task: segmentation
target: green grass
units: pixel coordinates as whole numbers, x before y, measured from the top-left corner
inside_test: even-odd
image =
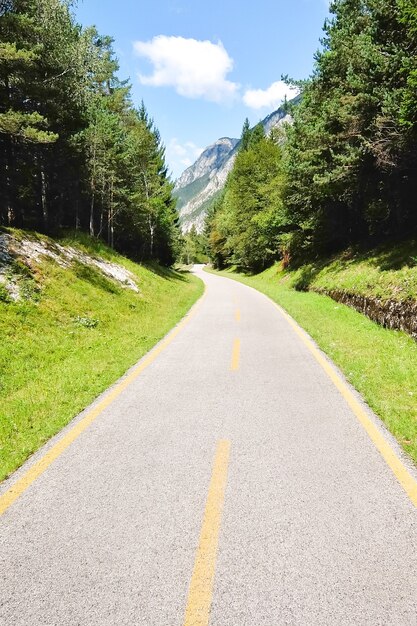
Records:
[[[324,352],[341,368],[347,378],[386,425],[412,459],[417,462],[417,343],[403,332],[384,329],[363,315],[344,305],[338,304],[329,297],[310,292],[298,292],[289,286],[293,277],[279,270],[279,266],[275,266],[258,275],[248,276],[228,271],[216,272],[253,287],[264,293],[284,308],[313,338]]]
[[[282,280],[290,286],[303,290],[326,291],[341,290],[350,294],[364,295],[384,300],[392,300],[401,301],[417,299],[417,242],[411,241],[399,245],[382,247],[369,252],[348,251],[332,259],[305,265],[294,271],[287,272],[282,274]]]
[[[140,290],[139,294],[124,288],[94,268],[78,263],[65,270],[52,260],[44,260],[31,272],[18,266],[11,268],[23,289],[24,299],[17,303],[10,302],[2,290],[0,298],[0,479],[6,477],[46,441],[63,427],[101,392],[116,380],[178,322],[203,291],[202,282],[192,276],[156,266],[140,266],[118,255],[102,244],[84,236],[60,241],[124,266],[132,272]]]

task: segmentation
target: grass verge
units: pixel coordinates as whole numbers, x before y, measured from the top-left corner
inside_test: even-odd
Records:
[[[202,293],[204,284],[193,276],[156,266],[140,266],[117,254],[99,242],[79,237],[61,241],[61,245],[69,244],[92,256],[98,256],[127,268],[132,274],[141,292],[137,293],[108,278],[93,267],[75,262],[65,269],[53,260],[44,259],[32,267],[32,271],[18,277],[24,299],[13,303],[5,297],[0,301],[0,479],[4,479],[45,442],[62,428],[141,357],[177,323]],[[27,235],[16,233],[20,238]]]
[[[383,421],[415,463],[417,462],[417,343],[403,332],[384,329],[363,315],[344,305],[338,304],[329,297],[310,292],[298,292],[288,286],[289,281],[281,280],[284,274],[275,266],[253,277],[230,271],[214,272],[251,286],[262,292],[279,304],[307,331],[325,353],[340,367],[349,382],[357,389],[368,404]]]
[[[308,290],[329,292],[336,290],[351,294],[377,298],[383,301],[391,300],[401,302],[417,300],[417,241],[409,241],[397,245],[383,246],[370,251],[348,250],[331,259],[326,259],[305,265],[295,270],[280,273],[280,280],[287,282],[289,286],[299,290]]]

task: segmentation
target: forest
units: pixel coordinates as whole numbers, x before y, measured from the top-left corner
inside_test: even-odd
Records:
[[[212,206],[207,217],[205,234],[209,256],[217,268],[232,265],[251,272],[259,271],[278,259],[286,266],[329,255],[352,246],[367,249],[385,242],[393,243],[416,236],[417,229],[417,9],[414,0],[337,0],[332,3],[311,79],[298,84],[301,94],[296,103],[287,105],[293,120],[267,138],[260,126],[250,129],[247,120],[243,129],[240,150],[222,196]]]
[[[100,35],[94,27],[83,28],[75,22],[72,0],[1,0],[0,5],[0,225],[37,230],[51,235],[66,229],[79,229],[102,239],[120,251],[140,261],[154,259],[170,265],[176,257],[179,235],[177,215],[160,135],[144,105],[137,109],[132,102],[129,83],[118,78],[118,64],[110,37]]]
[[[366,248],[415,236],[417,228],[417,11],[414,0],[337,0],[332,3],[312,76],[304,82],[288,81],[299,86],[301,95],[294,103],[285,103],[293,120],[265,138],[261,125],[251,129],[245,121],[239,153],[224,191],[209,210],[203,237],[194,231],[182,241],[161,137],[143,103],[138,109],[133,105],[129,82],[120,79],[111,37],[100,35],[94,27],[82,28],[75,20],[72,0],[1,0],[0,5],[0,225],[31,229],[54,235],[64,229],[80,229],[140,261],[155,259],[169,265],[178,257],[185,261],[208,256],[217,268],[232,264],[249,271],[259,271],[279,258],[286,264],[328,255],[353,245]]]

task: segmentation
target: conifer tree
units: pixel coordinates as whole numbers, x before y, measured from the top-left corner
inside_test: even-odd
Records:
[[[244,151],[248,149],[249,145],[251,132],[248,118],[246,118],[242,129],[241,137],[240,150]]]

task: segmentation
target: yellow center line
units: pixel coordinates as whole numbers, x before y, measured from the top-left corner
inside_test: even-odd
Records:
[[[235,318],[237,322],[240,322],[241,318],[241,314],[240,309],[237,309],[235,312]]]
[[[193,572],[190,584],[184,622],[184,626],[208,626],[212,599],[216,563],[221,520],[226,486],[230,452],[230,442],[226,440],[220,440],[217,446],[212,475],[209,488],[202,525],[199,543],[196,554]]]
[[[275,306],[285,318],[337,388],[365,430],[375,446],[383,458],[394,474],[413,504],[417,507],[417,482],[407,469],[383,435],[371,419],[355,396],[341,377],[316,347],[313,342],[284,309],[274,303]]]
[[[240,347],[241,343],[239,338],[236,338],[234,341],[232,355],[231,366],[231,370],[236,372],[239,368],[240,354]]]
[[[103,398],[48,451],[23,474],[0,498],[0,517],[27,489],[96,419],[157,357],[167,348],[196,313],[207,293],[207,289],[203,296],[190,312],[158,346],[154,349],[125,377]]]

